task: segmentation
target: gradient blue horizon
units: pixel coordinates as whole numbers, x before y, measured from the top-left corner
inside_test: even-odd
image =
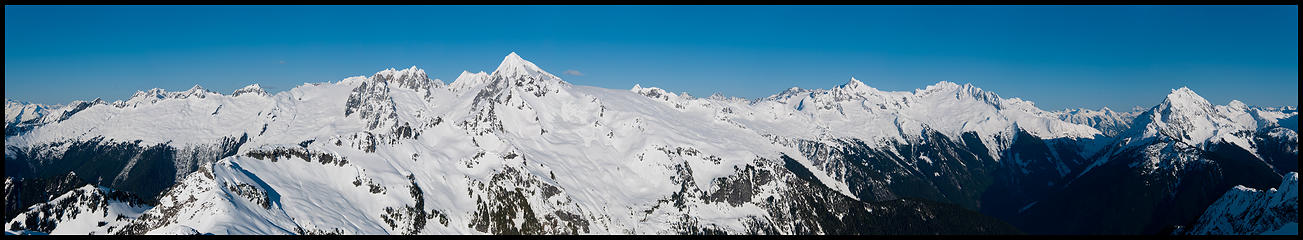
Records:
[[[256,82],[271,91],[282,91],[309,82],[337,81],[352,76],[368,76],[381,69],[417,66],[447,83],[463,71],[491,71],[511,51],[573,84],[625,90],[637,84],[705,97],[715,92],[754,100],[793,87],[830,89],[854,77],[880,90],[907,91],[944,81],[972,84],[1003,96],[1026,99],[1047,110],[1108,107],[1119,110],[1156,105],[1171,89],[1187,86],[1217,105],[1235,99],[1257,106],[1298,105],[1297,6],[94,6],[5,6],[5,98],[51,105],[100,98],[111,101],[125,99],[137,91],[156,87],[178,92],[197,84],[223,94]],[[563,75],[567,70],[582,72],[583,76]]]

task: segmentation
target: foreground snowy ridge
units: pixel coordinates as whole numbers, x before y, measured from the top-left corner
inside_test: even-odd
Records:
[[[74,170],[94,187],[67,192],[88,196],[124,191],[140,194],[143,207],[126,208],[84,203],[42,204],[7,219],[7,231],[87,234],[540,234],[609,233],[664,234],[704,233],[831,234],[1017,233],[1012,226],[983,214],[1018,214],[1082,176],[1129,149],[1147,149],[1164,135],[1202,148],[1224,142],[1247,149],[1258,162],[1276,158],[1278,144],[1297,157],[1297,132],[1278,126],[1298,116],[1295,110],[1251,108],[1237,101],[1227,106],[1213,106],[1185,87],[1175,91],[1159,106],[1144,112],[1081,111],[1048,113],[1019,98],[1005,98],[973,86],[944,82],[911,92],[879,91],[856,79],[832,89],[791,89],[757,101],[722,97],[699,98],[638,85],[627,91],[572,85],[511,52],[492,73],[462,73],[452,84],[429,78],[420,68],[386,69],[368,77],[352,77],[336,82],[305,84],[273,95],[255,84],[226,95],[195,87],[184,92],[140,91],[128,100],[109,103],[99,100],[52,107],[6,102],[6,203],[22,189],[52,185],[36,180]],[[1159,169],[1172,163],[1161,155],[1132,165],[1142,169]],[[31,211],[91,213],[50,218]]]
[[[1298,174],[1293,172],[1288,174],[1278,187],[1265,190],[1259,190],[1242,186],[1237,186],[1220,198],[1204,212],[1197,223],[1186,233],[1201,235],[1213,234],[1224,235],[1242,235],[1269,234],[1298,235]]]

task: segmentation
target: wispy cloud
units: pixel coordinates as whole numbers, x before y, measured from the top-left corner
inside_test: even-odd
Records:
[[[584,76],[584,74],[576,70],[572,70],[565,70],[562,74],[574,76]]]
[[[279,64],[286,64],[286,61],[282,60],[281,61],[280,59]]]

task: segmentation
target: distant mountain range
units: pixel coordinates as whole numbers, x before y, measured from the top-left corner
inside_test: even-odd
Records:
[[[971,85],[942,82],[913,91],[881,91],[856,80],[828,89],[791,89],[757,100],[716,96],[700,98],[648,86],[619,90],[573,85],[512,53],[493,72],[463,73],[451,83],[429,78],[421,68],[391,69],[335,82],[305,84],[279,93],[268,93],[255,84],[225,95],[196,87],[183,92],[141,91],[124,101],[81,101],[55,106],[5,101],[5,216],[6,234],[1262,234],[1297,229],[1298,114],[1295,107],[1252,107],[1238,101],[1216,106],[1185,87],[1174,90],[1151,108],[1119,113],[1110,109],[1046,111],[1020,98],[1005,98]]]

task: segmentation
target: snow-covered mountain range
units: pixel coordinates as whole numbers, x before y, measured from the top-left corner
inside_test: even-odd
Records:
[[[305,84],[283,92],[269,93],[255,84],[225,95],[196,87],[182,92],[140,91],[125,101],[79,101],[58,107],[5,101],[6,225],[7,233],[146,234],[620,234],[750,233],[785,234],[1161,233],[1175,226],[1190,226],[1215,199],[1240,184],[1255,189],[1280,182],[1284,174],[1297,171],[1297,112],[1294,107],[1260,108],[1233,101],[1225,106],[1212,105],[1189,89],[1179,88],[1150,110],[1127,112],[1100,110],[1043,111],[1024,99],[1002,97],[971,85],[942,82],[913,91],[880,91],[856,79],[830,89],[789,89],[766,98],[751,100],[718,96],[698,98],[649,86],[618,90],[573,85],[512,53],[492,72],[464,73],[447,85],[418,68],[392,69],[333,82]],[[1150,210],[1126,212],[1145,216],[1113,225],[1082,224],[1116,216],[1084,212],[1121,204]],[[1127,194],[1107,195],[1106,184],[1120,184]],[[1095,202],[1072,201],[1082,195],[1109,198]],[[1050,214],[1065,208],[1081,209],[1066,216]],[[1163,208],[1172,203],[1184,204],[1178,209]]]

